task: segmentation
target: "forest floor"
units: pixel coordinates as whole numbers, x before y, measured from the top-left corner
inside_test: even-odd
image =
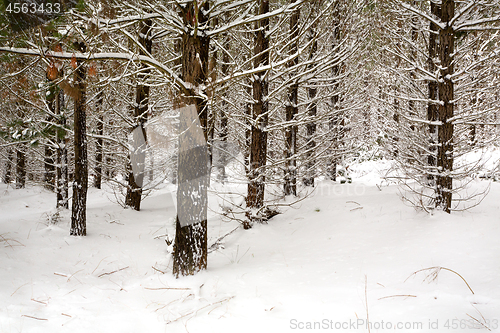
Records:
[[[465,212],[426,214],[404,204],[399,196],[397,187],[381,181],[378,171],[387,167],[387,162],[370,162],[352,166],[353,184],[342,184],[321,180],[315,192],[292,208],[288,207],[266,224],[256,225],[250,230],[238,229],[222,240],[224,247],[208,255],[208,270],[195,276],[176,279],[171,275],[171,256],[164,238],[166,230],[173,235],[172,219],[175,213],[172,196],[173,186],[168,184],[145,199],[140,212],[124,209],[112,201],[113,195],[107,190],[89,189],[87,237],[69,237],[70,211],[62,212],[56,222],[49,221],[54,211],[55,195],[35,185],[19,191],[0,184],[0,332],[69,332],[73,333],[118,332],[270,332],[319,331],[362,332],[455,332],[500,331],[500,184],[493,181],[489,194],[479,206]],[[238,222],[228,222],[213,214],[209,220],[209,244],[238,226]],[[471,189],[484,187],[486,181],[474,181]]]

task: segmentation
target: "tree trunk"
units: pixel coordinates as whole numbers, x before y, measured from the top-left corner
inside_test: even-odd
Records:
[[[412,15],[411,22],[411,39],[413,48],[411,50],[409,56],[409,60],[414,63],[416,62],[417,58],[417,53],[416,48],[418,37],[418,29],[417,31],[418,18],[416,15]],[[409,109],[409,113],[410,117],[415,117],[417,114],[416,104],[414,100],[410,98],[408,103]],[[410,71],[411,83],[411,87],[417,87],[417,78],[415,69]],[[412,131],[415,130],[415,125],[411,123],[410,128]],[[416,1],[412,1],[412,5],[416,8]]]
[[[53,191],[55,187],[55,179],[54,150],[52,147],[52,141],[56,134],[51,124],[54,120],[52,115],[48,114],[46,118],[47,125],[48,129],[47,134],[48,139],[44,148],[44,187],[49,190]],[[46,101],[49,109],[52,114],[55,114],[55,101],[57,94],[58,87],[54,83],[48,76],[47,79],[49,86],[46,96]]]
[[[60,89],[57,94],[55,102],[55,114],[57,115],[58,119],[57,119],[59,127],[57,130],[57,145],[56,154],[57,158],[56,169],[56,177],[57,181],[56,192],[56,196],[57,200],[56,207],[68,209],[69,205],[68,198],[68,164],[67,143],[68,145],[67,133],[64,128],[66,125],[66,117],[63,111],[64,109],[64,92]]]
[[[335,150],[330,152],[331,156],[327,166],[327,175],[331,181],[336,181],[336,170],[339,163],[339,151],[341,148],[344,132],[345,122],[344,115],[340,110],[341,108],[339,104],[341,100],[340,91],[340,76],[342,69],[342,64],[339,63],[334,66],[332,71],[334,91],[331,100],[331,107],[333,114],[329,123],[329,129],[332,134],[332,145]],[[333,48],[332,52],[337,52],[337,48],[340,44],[341,38],[341,29],[340,25],[341,17],[341,2],[337,2],[334,6],[335,15],[333,25],[334,25]]]
[[[145,125],[147,121],[150,89],[148,85],[142,84],[138,84],[136,92],[136,102],[134,110],[134,115],[136,126],[133,130],[133,146],[134,150],[131,154],[131,162],[129,166],[128,180],[128,184],[125,204],[135,210],[139,211],[141,202],[142,190],[144,177],[145,159],[145,151],[147,147],[147,139]],[[145,20],[142,24],[139,36],[139,43],[143,46],[147,53],[140,49],[138,54],[143,55],[151,54],[152,50],[152,42],[151,38],[152,30],[152,20]],[[139,75],[139,79],[145,80],[149,71],[145,71]],[[146,64],[141,66],[145,68]]]
[[[307,142],[306,147],[307,150],[306,155],[306,176],[303,181],[305,186],[314,186],[316,170],[315,171],[316,160],[314,157],[316,144],[315,140],[316,128],[317,127],[315,118],[317,113],[317,103],[315,99],[317,95],[317,89],[314,82],[310,82],[307,91],[309,102],[307,109],[307,113],[310,119],[306,125],[306,138]],[[308,59],[311,61],[315,58],[317,51],[318,44],[316,35],[317,23],[314,23],[308,32],[308,36],[309,42],[312,42]],[[306,69],[310,69],[315,65],[311,64]]]
[[[24,144],[19,144],[18,148],[17,149],[16,172],[16,189],[25,188],[26,177],[25,160],[26,156],[25,155],[25,149]]]
[[[393,103],[394,112],[393,115],[393,121],[395,122],[395,126],[398,127],[400,126],[400,115],[401,111],[400,106],[400,101],[398,97],[396,97],[400,95],[399,88],[397,82],[393,85],[393,91],[394,89],[393,96],[394,94]],[[396,133],[392,138],[393,145],[392,149],[394,158],[398,157],[399,153],[399,149],[398,144],[400,138],[399,137],[399,133]]]
[[[253,95],[252,94],[253,89],[251,80],[247,78],[246,81],[246,93],[248,97],[248,101],[245,104],[244,111],[245,109],[245,123],[246,127],[245,132],[245,145],[244,156],[245,173],[248,179],[250,179],[250,154],[252,137],[251,132],[252,125],[250,120],[252,117],[252,102],[250,101]]]
[[[220,126],[219,136],[220,142],[220,152],[219,154],[220,158],[219,163],[218,178],[223,185],[227,177],[226,173],[227,155],[228,125],[228,121],[227,110],[228,104],[226,100],[227,96],[227,86],[223,93],[223,98],[221,103]],[[222,61],[221,72],[223,78],[229,74],[229,65],[230,59],[228,53],[230,49],[230,41],[227,32],[224,36],[223,48],[225,51],[223,52]]]
[[[86,208],[88,181],[88,169],[86,131],[86,67],[81,61],[77,61],[77,66],[74,79],[77,95],[75,99],[74,112],[74,138],[75,166],[73,188],[71,227],[70,235],[75,236],[86,236]],[[81,52],[85,52],[87,46],[82,42],[75,42],[74,44],[77,50]]]
[[[106,159],[105,166],[105,177],[109,179],[109,178],[113,178],[115,175],[115,170],[113,167],[114,160],[112,152],[107,154],[105,154],[105,161]],[[106,152],[110,152],[112,148],[112,144],[108,141],[104,141],[104,145],[106,148]],[[108,128],[113,129],[113,127],[114,123],[112,119],[109,119],[107,125]]]
[[[96,103],[96,110],[98,114],[97,119],[96,130],[96,134],[99,136],[96,141],[96,152],[95,150],[96,165],[94,170],[95,176],[94,181],[94,185],[97,189],[101,189],[103,166],[102,167],[103,157],[103,140],[102,136],[104,135],[104,120],[103,107],[102,109],[104,96],[102,89],[99,93]]]
[[[197,90],[206,85],[208,73],[208,64],[210,39],[199,29],[205,25],[208,19],[209,2],[204,2],[202,9],[198,5],[198,1],[189,1],[182,9],[180,14],[186,28],[185,32],[182,36],[181,55],[182,80],[192,85],[186,93],[182,103],[188,106],[181,108],[178,162],[178,179],[176,232],[173,257],[173,273],[176,277],[194,274],[199,271],[207,268],[207,210],[208,200],[207,193],[209,178],[209,174],[207,141],[208,137],[207,120],[207,101],[204,94],[198,94]]]
[[[265,182],[265,168],[267,156],[267,137],[268,109],[268,82],[267,71],[262,71],[255,74],[253,80],[253,103],[252,107],[253,115],[251,130],[250,157],[248,191],[246,199],[246,204],[248,209],[261,208],[264,204]],[[269,18],[265,18],[255,23],[254,42],[254,68],[269,65],[269,37],[267,34],[269,30]],[[269,12],[269,0],[258,0],[258,15],[264,15]]]
[[[430,185],[435,186],[436,162],[437,129],[435,125],[430,124],[429,127],[430,140],[429,147],[430,154],[428,156],[427,162],[429,167],[429,171],[427,175],[427,179]],[[438,48],[439,28],[435,23],[430,23],[429,45],[428,52],[429,56],[428,61],[429,72],[434,74],[437,69],[435,63],[438,57]],[[438,119],[438,104],[430,102],[427,106],[427,120],[435,123]],[[436,101],[438,100],[438,84],[435,80],[428,81],[428,96],[429,100]],[[436,17],[441,17],[441,6],[431,2],[431,13]]]
[[[54,150],[51,146],[50,138],[44,148],[44,188],[51,191],[54,191],[55,185],[55,179]],[[52,117],[48,116],[46,121],[50,122],[53,121]]]
[[[453,170],[453,139],[454,131],[453,124],[451,120],[454,114],[454,84],[451,77],[454,73],[453,55],[455,50],[455,33],[453,29],[449,24],[454,15],[455,9],[455,0],[443,0],[441,11],[441,22],[445,24],[445,28],[440,30],[439,35],[439,41],[440,77],[438,87],[440,104],[438,110],[438,119],[441,124],[438,128],[438,138],[437,161],[438,176],[436,178],[437,191],[436,202],[436,207],[450,214],[452,198],[452,191],[453,187],[451,174]]]
[[[5,170],[4,181],[5,184],[10,184],[10,183],[12,180],[12,174],[11,170],[13,162],[13,153],[11,148],[8,148],[7,153],[7,158]]]
[[[287,124],[285,131],[285,174],[284,178],[285,182],[284,187],[284,195],[297,195],[296,187],[297,167],[296,155],[297,153],[297,138],[298,126],[291,123],[295,121],[295,117],[298,112],[298,82],[293,82],[288,89],[288,100],[286,105],[285,116]],[[298,39],[299,29],[300,10],[298,7],[293,13],[290,19],[290,39],[291,43],[290,48],[290,55],[296,54],[298,51]],[[286,65],[290,68],[296,66],[297,66],[299,62],[299,54]],[[292,77],[296,75],[296,71],[292,70],[290,74]],[[297,1],[293,0],[292,3]]]

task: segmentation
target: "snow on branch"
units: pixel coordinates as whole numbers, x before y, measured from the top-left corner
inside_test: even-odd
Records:
[[[283,6],[275,10],[265,14],[258,15],[254,15],[247,18],[242,18],[235,20],[229,24],[221,27],[217,29],[207,32],[208,37],[219,34],[235,27],[252,23],[258,21],[271,18],[282,14],[296,10],[296,8],[300,7],[304,2],[304,0],[302,0]]]
[[[418,15],[439,27],[440,29],[444,29],[445,27],[445,25],[440,21],[438,21],[433,18],[426,13],[411,6],[405,3],[401,3],[401,6],[406,9]]]
[[[482,27],[480,26],[489,23],[500,22],[500,16],[496,16],[494,17],[486,18],[478,20],[464,22],[454,27],[454,30],[457,31],[479,30],[500,30],[500,26]]]
[[[134,61],[138,61],[142,63],[147,64],[155,68],[159,71],[171,77],[184,93],[189,90],[186,83],[181,79],[169,68],[165,66],[152,57],[141,55],[118,53],[77,53],[63,52],[35,50],[24,48],[4,47],[0,47],[0,53],[10,53],[28,56],[35,56],[62,59],[76,59],[85,61],[92,60],[111,60]]]
[[[450,21],[449,25],[453,26],[455,22],[467,12],[475,6],[475,1],[470,1],[468,5],[457,13]]]

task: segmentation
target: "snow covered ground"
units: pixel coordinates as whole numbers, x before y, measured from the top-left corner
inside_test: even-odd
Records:
[[[141,212],[124,209],[107,198],[113,196],[103,190],[89,189],[87,237],[69,237],[70,212],[64,212],[57,223],[47,223],[55,203],[55,195],[37,186],[18,191],[0,184],[0,332],[67,332],[78,333],[101,332],[283,332],[310,331],[369,332],[475,332],[479,330],[500,332],[500,183],[493,183],[489,194],[480,206],[463,213],[427,215],[402,203],[395,185],[378,187],[377,169],[386,167],[385,162],[368,161],[361,167],[352,167],[353,183],[343,185],[322,181],[313,195],[275,217],[268,224],[256,225],[250,230],[239,229],[224,239],[224,248],[209,254],[208,270],[195,276],[177,279],[172,277],[170,256],[163,235],[167,229],[173,234],[172,220],[175,212],[169,185],[144,200]],[[209,243],[236,227],[238,222],[224,222],[217,216],[209,220]],[[444,267],[440,271],[435,269],[419,271],[431,267]],[[479,180],[474,186],[484,186]]]

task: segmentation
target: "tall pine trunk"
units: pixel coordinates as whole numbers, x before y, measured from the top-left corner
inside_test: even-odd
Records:
[[[51,146],[51,140],[48,141],[44,148],[44,187],[48,190],[53,191],[55,186],[55,171],[54,150]],[[52,117],[47,117],[47,121],[49,122],[53,121]]]
[[[72,211],[70,235],[77,236],[86,236],[86,207],[88,183],[88,165],[87,152],[86,129],[86,67],[81,61],[77,61],[77,67],[75,71],[74,78],[76,93],[74,109],[74,142],[75,166],[73,188]],[[81,42],[74,42],[75,48],[82,53],[86,51],[85,43]]]
[[[12,171],[11,171],[13,163],[13,153],[11,148],[8,148],[7,151],[7,159],[5,168],[4,181],[5,184],[10,184],[10,183],[12,180]]]
[[[428,155],[427,162],[429,169],[427,176],[427,179],[430,185],[435,186],[436,162],[437,130],[436,126],[430,123],[429,128],[429,133],[430,139],[429,148],[430,154]],[[430,25],[430,29],[428,49],[428,68],[430,73],[435,73],[437,69],[435,62],[438,57],[438,49],[439,27],[435,24],[431,22]],[[438,107],[437,103],[438,97],[438,83],[431,79],[428,83],[428,99],[436,102],[429,102],[427,106],[427,120],[431,122],[436,122],[438,119]],[[441,6],[432,2],[431,3],[431,13],[436,17],[441,17]]]
[[[145,151],[147,147],[147,139],[145,125],[147,121],[149,102],[149,98],[150,90],[148,85],[142,83],[137,86],[136,95],[136,101],[133,115],[135,119],[136,126],[133,130],[133,146],[134,150],[131,154],[131,163],[129,167],[127,192],[126,197],[125,204],[135,210],[139,211],[141,202],[142,190],[144,177],[145,157]],[[142,55],[152,54],[152,42],[151,38],[152,30],[152,20],[145,20],[142,24],[139,36],[139,43],[147,52],[140,48],[138,53]],[[139,75],[139,79],[143,80],[147,77],[148,71],[146,70]],[[143,69],[147,65],[142,65]]]
[[[436,207],[450,214],[452,198],[453,179],[451,174],[453,170],[453,143],[454,129],[452,121],[454,114],[454,84],[451,77],[454,73],[454,65],[453,60],[455,48],[455,33],[453,29],[449,24],[455,13],[455,0],[443,0],[441,10],[441,22],[445,24],[445,28],[439,31],[439,48],[440,72],[438,86],[440,104],[438,110],[438,119],[441,123],[438,127],[438,137],[437,164],[438,174],[436,178],[437,193],[436,200]]]
[[[186,28],[185,32],[182,36],[181,49],[181,58],[182,78],[185,82],[190,84],[181,103],[188,106],[181,108],[178,162],[178,181],[176,231],[173,256],[173,273],[176,277],[194,274],[199,271],[207,268],[207,209],[208,201],[207,194],[209,175],[207,141],[208,137],[207,120],[207,100],[203,97],[206,92],[202,94],[196,93],[201,87],[206,85],[208,78],[208,67],[210,38],[206,36],[200,28],[207,24],[208,18],[209,3],[205,2],[200,9],[198,1],[189,1],[181,10],[180,14]]]
[[[228,155],[227,150],[228,132],[228,117],[227,112],[228,104],[226,100],[228,96],[227,96],[227,86],[223,93],[223,96],[221,104],[220,123],[219,139],[220,141],[220,152],[219,154],[220,158],[219,162],[218,179],[223,183],[225,182],[227,177],[226,172],[227,157]],[[230,44],[229,37],[227,33],[225,33],[223,39],[224,37],[223,47],[224,51],[222,57],[221,73],[223,78],[229,74],[229,62],[231,61],[228,53],[230,50]]]
[[[308,83],[307,93],[309,100],[307,107],[307,112],[309,119],[308,123],[306,125],[306,167],[306,175],[303,181],[305,186],[310,186],[314,187],[316,170],[315,148],[316,148],[315,136],[317,127],[315,118],[317,114],[317,101],[316,103],[317,90],[316,85],[314,81]],[[315,58],[317,51],[318,44],[317,41],[317,21],[315,21],[308,31],[308,41],[311,42],[311,48],[309,52],[308,60],[311,61]],[[306,67],[309,71],[314,65],[312,63]]]
[[[344,115],[341,111],[340,100],[341,102],[340,81],[340,77],[342,70],[342,63],[338,63],[333,66],[332,72],[333,78],[333,95],[331,98],[331,107],[333,114],[329,122],[329,129],[331,133],[333,151],[330,151],[330,158],[327,165],[327,175],[330,180],[336,181],[337,171],[336,171],[339,160],[340,153],[344,132],[345,122]],[[333,39],[332,52],[338,52],[338,48],[341,40],[341,29],[340,25],[341,19],[341,7],[342,2],[341,1],[334,4],[334,15],[333,30],[334,34]]]
[[[56,176],[55,167],[53,143],[53,138],[55,140],[56,134],[51,123],[54,121],[53,114],[55,114],[55,106],[58,88],[54,82],[47,76],[48,85],[49,85],[46,96],[46,101],[49,109],[52,114],[47,115],[46,120],[48,128],[47,135],[48,139],[44,148],[44,187],[49,190],[53,191],[55,188],[55,180]]]
[[[418,33],[417,26],[418,22],[418,18],[416,15],[412,15],[411,22],[411,31],[410,35],[411,39],[413,45],[417,46]],[[417,110],[415,101],[411,98],[408,103],[409,109],[409,113],[410,117],[415,117],[417,114]],[[418,85],[416,73],[415,69],[410,71],[411,83],[411,88],[417,88],[417,83]],[[415,63],[417,59],[417,51],[414,46],[410,51],[409,58],[410,61]],[[410,127],[411,131],[415,130],[415,125],[411,124]],[[416,6],[416,1],[413,1],[411,5]]]
[[[94,185],[97,189],[101,189],[102,182],[103,162],[103,139],[102,137],[104,133],[104,118],[103,107],[104,94],[102,90],[100,90],[98,95],[96,103],[96,110],[98,114],[97,116],[96,133],[98,136],[96,143],[95,153],[96,165],[94,169],[95,176],[94,181]]]
[[[246,94],[248,99],[245,103],[244,107],[245,115],[245,126],[246,124],[245,133],[245,147],[249,148],[244,150],[244,157],[245,173],[248,179],[250,179],[250,154],[252,137],[252,133],[251,129],[252,127],[250,119],[252,118],[252,104],[251,100],[253,95],[252,96],[253,87],[250,78],[246,78],[245,81],[246,88],[245,86]],[[245,62],[247,60],[244,58]]]
[[[285,174],[284,195],[297,195],[296,186],[297,188],[297,162],[296,158],[297,150],[297,142],[298,126],[292,123],[296,120],[295,117],[298,112],[298,83],[292,81],[287,93],[288,100],[286,105],[285,116],[287,124],[285,131]],[[290,30],[289,32],[291,44],[289,52],[291,56],[298,52],[298,39],[299,29],[300,10],[298,7],[293,13],[290,19]],[[288,62],[287,66],[290,68],[297,66],[299,62],[299,57],[298,53],[294,59]],[[296,70],[292,70],[290,74],[292,77],[296,75]],[[297,1],[293,0],[292,3]]]
[[[25,151],[25,145],[21,143],[21,144],[18,145],[17,149],[16,170],[16,189],[18,189],[25,188],[26,176],[25,162],[26,158]]]
[[[246,204],[249,209],[261,208],[264,204],[265,182],[265,168],[267,156],[267,135],[268,113],[268,102],[267,98],[268,94],[268,72],[264,70],[255,74],[253,78],[253,106],[252,104],[253,118],[250,135],[251,139],[250,147],[249,176],[248,188],[246,200]],[[268,34],[269,28],[269,18],[264,18],[256,22],[254,36],[254,68],[269,65],[269,38]],[[257,15],[264,15],[269,12],[269,0],[258,0],[258,10]]]
[[[69,205],[68,194],[68,153],[67,146],[68,142],[67,133],[65,129],[66,123],[66,116],[64,113],[64,91],[59,88],[55,101],[55,112],[57,119],[58,128],[56,132],[57,141],[56,156],[57,161],[56,166],[56,198],[57,200],[56,207],[68,209]],[[62,76],[62,71],[59,75]]]

